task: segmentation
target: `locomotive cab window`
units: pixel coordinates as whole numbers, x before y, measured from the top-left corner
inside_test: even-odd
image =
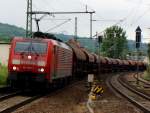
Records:
[[[17,53],[25,52],[26,53],[31,52],[29,53],[34,53],[43,54],[47,52],[47,43],[43,43],[33,42],[16,42],[15,51]]]

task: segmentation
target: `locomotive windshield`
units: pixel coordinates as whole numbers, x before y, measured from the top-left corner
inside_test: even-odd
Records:
[[[47,43],[32,42],[16,42],[15,52],[20,53],[29,53],[27,52],[33,53],[42,54],[46,53],[47,49]]]

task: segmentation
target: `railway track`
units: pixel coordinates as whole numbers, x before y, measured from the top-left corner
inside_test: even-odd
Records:
[[[41,97],[41,95],[30,96],[22,95],[14,95],[16,96],[12,96],[2,101],[0,101],[0,113],[9,113],[15,111],[16,109],[25,105]]]
[[[21,92],[15,89],[13,89],[9,87],[3,87],[1,88],[0,89],[0,101],[2,101],[6,99],[16,95],[20,93]]]
[[[117,75],[111,77],[113,78],[109,79],[109,83],[113,89],[126,98],[131,102],[134,104],[139,108],[145,113],[150,113],[150,97],[142,93],[137,91],[133,88],[120,79],[119,78],[120,75],[119,74]]]
[[[148,86],[149,88],[150,86],[150,82],[145,80],[142,78],[142,74],[139,75],[139,77],[137,77],[137,74],[135,74],[133,75],[135,79],[137,79],[141,82]]]
[[[10,90],[10,87],[8,86],[3,86],[5,87],[0,87],[0,93],[6,91]]]
[[[30,97],[25,95],[23,95],[23,92],[19,90],[15,90],[10,88],[11,87],[3,87],[1,88],[0,89],[0,113],[8,113],[13,111],[19,107],[20,107],[34,100],[35,98],[36,100],[36,96],[31,97],[30,95]]]
[[[37,95],[34,91],[34,93],[26,92],[26,91],[24,92],[18,91],[6,94],[7,95],[0,96],[0,113],[9,113],[13,112],[19,108],[20,108],[42,97],[47,95],[52,96],[56,95],[56,94],[60,93],[64,90],[69,87],[72,87],[77,84],[81,82],[84,82],[82,81],[79,81],[75,82],[65,87],[61,88],[51,89],[53,90],[42,93],[39,93],[38,91]]]

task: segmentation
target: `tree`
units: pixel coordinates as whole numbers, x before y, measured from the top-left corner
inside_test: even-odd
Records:
[[[128,50],[127,46],[126,33],[121,27],[117,26],[113,26],[111,27],[110,27],[105,30],[104,37],[101,47],[102,54],[105,56],[113,58],[122,58],[122,59],[126,58],[126,54]]]
[[[150,42],[148,45],[147,55],[148,53],[148,63],[146,71],[144,73],[144,77],[146,80],[150,80]]]
[[[148,57],[149,62],[150,60],[150,43],[148,43],[148,51],[147,49]]]

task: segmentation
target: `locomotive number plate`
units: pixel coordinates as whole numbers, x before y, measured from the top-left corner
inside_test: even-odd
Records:
[[[28,65],[36,65],[36,62],[35,61],[27,60],[25,61],[21,61],[21,64]]]

